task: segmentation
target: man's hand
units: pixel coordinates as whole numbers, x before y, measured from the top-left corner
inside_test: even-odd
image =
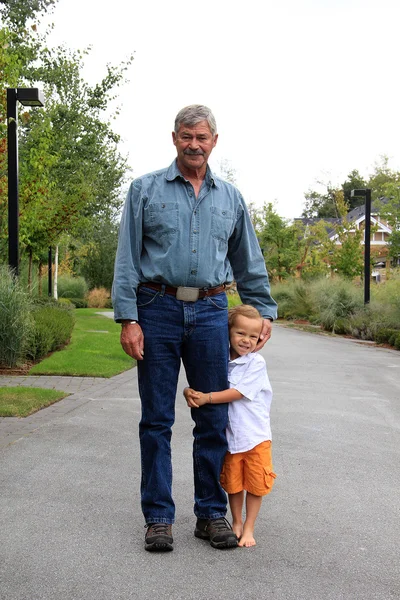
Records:
[[[139,324],[137,323],[132,324],[128,322],[122,324],[122,328],[121,333],[120,340],[122,347],[126,354],[137,360],[143,360],[144,350],[144,336],[141,328]]]
[[[272,333],[272,322],[268,319],[264,319],[262,329],[258,343],[254,351],[255,352],[260,350],[270,338]]]

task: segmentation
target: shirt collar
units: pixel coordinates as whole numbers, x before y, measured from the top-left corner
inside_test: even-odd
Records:
[[[172,163],[167,170],[166,177],[166,181],[173,181],[178,178],[182,179],[183,181],[187,181],[181,173],[177,165],[177,160],[175,159]],[[205,180],[207,185],[218,187],[217,181],[210,168],[208,164],[207,166],[206,175]]]
[[[231,363],[236,364],[245,364],[252,360],[254,353],[249,353],[245,355],[244,355],[230,361]]]

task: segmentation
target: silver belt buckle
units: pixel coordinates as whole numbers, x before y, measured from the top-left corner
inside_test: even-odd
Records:
[[[186,287],[182,287],[182,286],[177,288],[176,297],[179,300],[187,302],[194,302],[198,300],[199,296],[199,290],[198,288]]]

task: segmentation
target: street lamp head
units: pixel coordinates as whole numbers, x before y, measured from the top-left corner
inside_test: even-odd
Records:
[[[44,96],[42,91],[37,88],[17,88],[17,99],[22,105],[27,106],[44,106]]]
[[[366,189],[353,189],[355,190],[351,190],[351,197],[364,196],[366,196]]]

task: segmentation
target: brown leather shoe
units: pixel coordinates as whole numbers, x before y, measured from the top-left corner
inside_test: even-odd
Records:
[[[172,551],[173,549],[172,524],[163,523],[149,523],[145,526],[147,529],[145,536],[145,550],[150,551],[160,551],[158,552]]]
[[[212,519],[197,519],[194,535],[200,539],[209,540],[212,547],[219,549],[235,548],[238,544],[238,540],[229,523],[223,516],[222,518]]]

